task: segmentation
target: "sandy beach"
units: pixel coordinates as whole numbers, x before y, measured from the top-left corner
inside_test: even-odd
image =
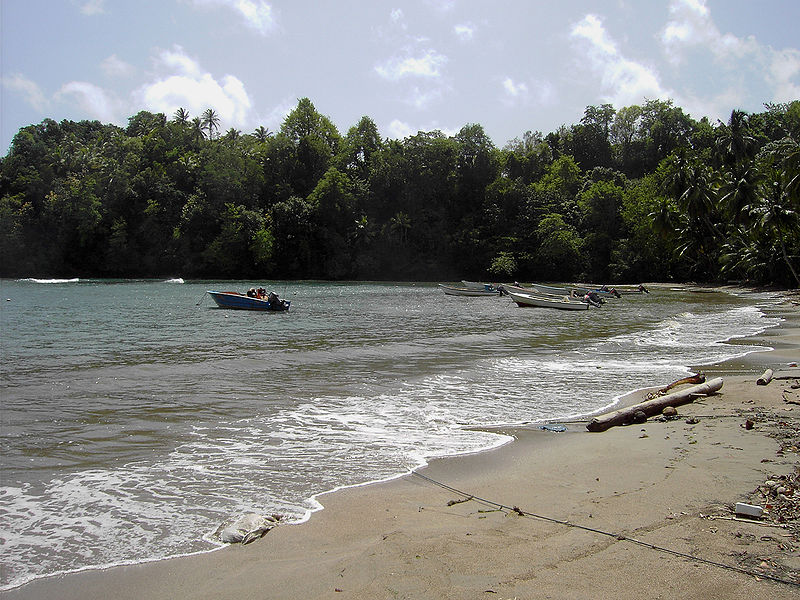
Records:
[[[566,432],[547,431],[534,424],[502,430],[515,441],[489,452],[436,460],[423,470],[388,482],[338,491],[318,498],[326,507],[301,525],[280,525],[255,542],[197,556],[42,579],[0,595],[4,599],[104,599],[165,598],[188,599],[365,599],[394,598],[423,599],[634,598],[775,599],[800,597],[800,480],[798,476],[800,417],[800,313],[790,300],[771,311],[785,320],[751,342],[775,348],[703,370],[708,377],[722,376],[725,384],[718,393],[678,407],[678,418],[617,427],[601,433],[588,433],[585,422],[566,422]],[[737,501],[762,506],[767,512],[758,520],[735,515]],[[755,382],[767,367],[777,375],[767,386]],[[643,399],[644,390],[623,399],[628,404]],[[671,382],[652,381],[654,389]]]

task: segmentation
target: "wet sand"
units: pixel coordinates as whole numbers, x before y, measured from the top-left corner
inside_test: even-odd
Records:
[[[800,504],[797,476],[800,435],[800,370],[788,365],[800,362],[800,311],[789,302],[775,309],[785,323],[752,340],[776,348],[704,370],[709,377],[721,375],[725,381],[719,393],[677,408],[680,418],[614,428],[602,433],[587,433],[584,422],[567,423],[565,432],[544,431],[537,426],[504,429],[515,441],[495,450],[472,455],[436,460],[418,472],[389,482],[342,490],[319,498],[326,508],[301,525],[281,525],[253,544],[232,546],[214,553],[44,579],[0,595],[4,599],[125,599],[142,598],[213,599],[406,598],[413,599],[612,598],[797,599],[800,595],[800,527],[795,510]],[[737,501],[771,507],[767,516],[758,521],[737,517],[732,510]],[[781,377],[764,386],[755,385],[756,378],[769,366]],[[775,481],[785,497],[760,492],[766,481]],[[625,402],[637,402],[646,392],[635,392]],[[671,382],[653,381],[654,388]]]

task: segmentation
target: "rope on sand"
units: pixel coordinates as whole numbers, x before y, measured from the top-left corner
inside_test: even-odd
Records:
[[[734,566],[721,563],[639,540],[621,534],[609,532],[575,523],[522,510],[515,506],[511,507],[467,493],[414,471],[411,474],[442,488],[488,506],[492,506],[498,509],[511,511],[521,516],[534,518],[579,529],[614,538],[619,541],[626,541],[658,551],[682,558],[712,566],[737,572],[758,578],[796,587],[800,587],[800,582],[796,582]]]

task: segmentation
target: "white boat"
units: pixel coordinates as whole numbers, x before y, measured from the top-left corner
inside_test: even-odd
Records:
[[[482,290],[497,289],[492,284],[462,280],[461,282],[464,288]]]
[[[500,296],[500,291],[490,286],[488,289],[477,289],[465,287],[459,287],[442,284],[438,284],[444,293],[448,295],[465,296]]]
[[[529,293],[522,293],[508,290],[509,295],[516,304],[521,307],[536,307],[553,308],[563,310],[588,310],[590,304],[573,299],[566,295],[559,297],[552,295],[548,296]]]
[[[516,285],[503,284],[503,289],[509,292],[515,292],[521,294],[531,294],[537,296],[555,297],[562,298],[565,296],[569,296],[575,299],[581,299],[586,293],[575,288],[571,288],[547,286],[536,284],[530,284],[530,288]]]

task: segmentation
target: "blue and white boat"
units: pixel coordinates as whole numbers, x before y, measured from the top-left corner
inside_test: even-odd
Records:
[[[237,292],[227,291],[222,292],[218,291],[207,291],[219,308],[264,311],[288,311],[292,302],[280,299],[276,294],[272,293],[268,295],[250,295]]]

